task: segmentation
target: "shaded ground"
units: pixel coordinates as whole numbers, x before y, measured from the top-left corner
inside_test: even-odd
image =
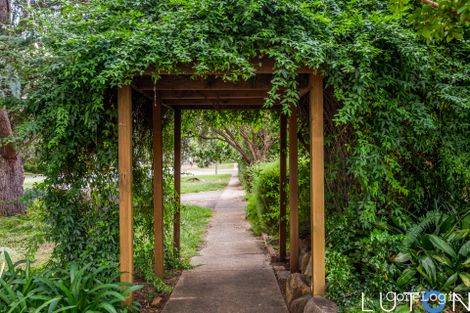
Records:
[[[265,313],[288,313],[287,309],[280,291],[273,271],[263,251],[263,243],[253,236],[245,219],[244,207],[245,203],[243,199],[244,193],[240,186],[238,178],[233,176],[229,185],[217,200],[217,194],[213,193],[211,199],[193,196],[185,200],[196,201],[207,201],[206,205],[215,203],[215,210],[206,239],[206,246],[201,250],[200,255],[193,258],[191,262],[194,268],[183,272],[169,300],[163,310],[164,313],[183,313],[187,312],[196,313],[210,313],[214,312],[233,313],[246,313],[250,312]]]

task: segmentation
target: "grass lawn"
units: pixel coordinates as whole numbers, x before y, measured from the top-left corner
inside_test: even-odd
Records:
[[[231,175],[229,174],[220,174],[218,175],[212,175],[190,176],[183,176],[181,180],[181,191],[184,195],[184,193],[194,193],[198,192],[219,190],[223,189],[228,183],[230,179]]]
[[[30,217],[26,215],[18,215],[11,217],[0,217],[0,250],[5,250],[9,253],[13,260],[19,260],[25,258],[28,251],[29,244],[31,241],[37,235],[34,230]],[[39,248],[36,254],[36,265],[42,265],[48,260],[52,251],[52,245],[48,244],[42,244]]]
[[[42,174],[35,174],[27,172],[25,172],[25,177],[23,185],[24,190],[32,189],[34,185],[35,184],[43,181],[44,178],[40,175]]]
[[[181,211],[181,256],[187,260],[196,255],[198,248],[203,241],[205,231],[212,215],[212,209],[190,205],[183,205]]]
[[[0,217],[0,250],[6,250],[15,261],[25,258],[28,252],[29,243],[37,235],[32,227],[32,223],[28,215],[20,215],[11,217]],[[212,209],[196,206],[183,205],[181,212],[181,256],[187,260],[196,255],[199,246],[203,240],[204,234],[212,213]],[[51,244],[42,244],[39,248],[36,254],[36,265],[41,265],[46,263],[49,258],[53,248]]]

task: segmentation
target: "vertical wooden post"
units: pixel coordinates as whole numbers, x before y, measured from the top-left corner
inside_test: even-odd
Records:
[[[280,202],[279,231],[280,261],[284,261],[286,257],[286,201],[287,197],[286,190],[286,181],[287,177],[286,170],[286,159],[287,137],[287,116],[281,112],[280,119],[280,192]]]
[[[323,121],[323,85],[321,76],[312,74],[310,76],[310,84],[311,88],[309,97],[310,105],[310,144],[311,166],[310,170],[311,176],[311,188],[310,192],[311,204],[311,236],[312,258],[312,291],[313,295],[323,295],[325,292],[325,237],[324,211],[324,144]]]
[[[162,106],[161,99],[157,94],[154,99],[153,112],[153,150],[154,190],[154,270],[156,275],[163,277],[164,271],[164,266],[163,227],[163,141],[162,132],[163,128],[162,117]]]
[[[133,282],[133,275],[134,271],[133,264],[133,219],[132,196],[132,92],[130,86],[124,86],[118,89],[118,155],[119,177],[119,207],[120,241],[120,271],[122,272],[121,279],[122,282]],[[132,301],[132,295],[127,301]]]
[[[174,111],[174,190],[175,194],[174,196],[175,200],[174,221],[174,249],[175,255],[179,256],[180,250],[180,203],[181,181],[181,111],[177,107]]]
[[[293,273],[298,271],[298,262],[299,246],[298,242],[299,238],[298,219],[298,153],[297,130],[297,106],[291,106],[291,114],[289,118],[289,197],[290,219],[290,271]]]

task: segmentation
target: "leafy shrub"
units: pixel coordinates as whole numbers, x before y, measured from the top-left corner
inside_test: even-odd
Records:
[[[57,268],[41,270],[34,270],[29,260],[24,260],[13,263],[9,255],[5,253],[6,268],[0,274],[0,311],[12,313],[27,312],[41,312],[45,309],[49,312],[69,312],[73,313],[90,312],[107,312],[111,313],[135,311],[138,303],[132,303],[128,308],[121,305],[131,292],[140,289],[140,287],[125,283],[115,283],[119,278],[119,274],[115,273],[112,267],[101,267],[91,271],[91,264],[80,268],[74,262],[66,269]]]
[[[455,292],[470,291],[470,212],[464,216],[457,214],[450,214],[439,211],[430,211],[422,221],[410,228],[405,239],[403,251],[395,257],[395,261],[403,264],[404,270],[397,282],[399,286],[427,290],[434,289],[443,292]]]
[[[380,292],[397,291],[395,280],[397,266],[389,259],[397,250],[402,241],[403,236],[386,229],[384,224],[367,227],[357,218],[357,211],[353,208],[345,210],[342,214],[327,214],[326,229],[327,249],[326,262],[328,294],[341,308],[343,312],[356,312],[361,310],[361,293],[365,292],[367,304],[371,307],[376,307],[376,299]]]
[[[265,232],[273,235],[277,235],[279,222],[279,186],[280,174],[279,161],[264,163],[259,163],[247,168],[242,169],[242,174],[250,185],[251,194],[248,196],[247,217],[255,233]],[[303,237],[307,235],[309,231],[309,206],[310,202],[309,183],[309,162],[308,158],[304,157],[299,159],[299,173],[298,177],[299,187],[299,226],[300,236]],[[288,185],[286,191],[288,194]]]

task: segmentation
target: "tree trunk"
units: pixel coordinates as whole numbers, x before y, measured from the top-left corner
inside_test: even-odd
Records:
[[[10,143],[5,145],[0,145],[0,216],[6,216],[20,213],[25,209],[19,199],[23,194],[23,190],[24,174],[22,158],[13,144]],[[12,129],[8,114],[5,109],[0,108],[0,140],[6,138],[12,134]],[[0,23],[8,24],[10,19],[10,9],[8,0],[0,0]]]
[[[9,22],[10,16],[9,18],[10,12],[10,8],[8,0],[0,0],[0,23],[8,24]]]
[[[7,145],[0,147],[0,216],[5,215],[12,215],[20,213],[25,209],[19,199],[23,194],[23,190],[24,174],[22,158],[15,148],[13,144],[7,144]],[[12,134],[12,128],[6,110],[0,108],[0,139],[6,138]]]

